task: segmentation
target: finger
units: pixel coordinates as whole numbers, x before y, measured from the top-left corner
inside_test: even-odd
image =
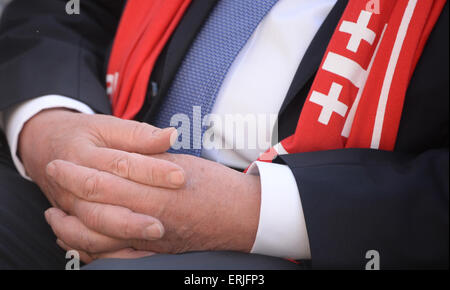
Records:
[[[98,148],[87,151],[82,161],[81,165],[107,172],[142,184],[167,188],[179,188],[183,186],[185,182],[185,176],[184,171],[180,166],[168,161],[154,158],[144,155],[106,148]]]
[[[113,238],[128,240],[136,239],[149,240],[161,239],[164,234],[164,226],[156,219],[147,215],[140,214],[123,207],[105,204],[88,202],[83,200],[67,191],[56,184],[60,188],[58,196],[60,200],[61,208],[70,214],[79,218],[83,224],[94,231]]]
[[[127,248],[116,251],[106,253],[94,254],[89,254],[84,251],[72,248],[59,239],[58,238],[57,243],[61,248],[67,251],[74,250],[78,252],[80,256],[80,258],[84,263],[88,264],[92,262],[97,259],[111,258],[120,259],[134,259],[146,257],[151,256],[155,254],[154,252],[144,251],[139,251],[131,248]]]
[[[155,254],[154,252],[144,251],[140,251],[130,248],[126,248],[121,250],[113,252],[107,253],[103,253],[95,255],[96,260],[97,259],[110,258],[121,259],[136,259],[151,256]]]
[[[116,176],[109,173],[90,168],[85,167],[61,160],[57,160],[50,162],[47,166],[47,173],[58,185],[81,199],[93,202],[121,206],[132,210],[135,212],[145,213],[154,217],[158,217],[163,210],[165,205],[169,204],[172,192],[166,189],[156,188],[136,183]]]
[[[73,212],[75,216],[77,216],[82,223],[92,230],[110,237],[126,240],[131,240],[135,239],[140,240],[147,240],[151,241],[161,239],[164,234],[164,227],[158,220],[152,217],[134,212],[128,209],[119,206],[89,202],[84,200],[76,199],[74,205]]]
[[[54,207],[61,209],[67,213],[72,214],[73,216],[72,208],[73,210],[73,205],[75,201],[78,197],[72,194],[58,185],[57,183],[52,180],[48,180],[50,181],[46,184],[48,185],[47,190],[44,190],[46,193],[47,198],[52,200],[51,204]]]
[[[111,116],[103,118],[95,123],[96,128],[98,133],[107,146],[108,147],[120,150],[144,154],[148,154],[161,153],[167,151],[170,147],[173,139],[172,135],[177,135],[175,128],[160,129],[151,125],[144,123],[116,118]]]
[[[89,253],[97,253],[113,251],[124,248],[129,246],[127,241],[119,240],[108,237],[95,232],[89,229],[79,221],[76,217],[68,216],[60,210],[55,208],[51,208],[45,212],[45,217],[58,239],[62,240],[66,244],[75,249],[82,250]]]

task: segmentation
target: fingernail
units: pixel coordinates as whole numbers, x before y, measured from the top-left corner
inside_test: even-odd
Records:
[[[52,213],[52,208],[48,209],[44,212],[44,214],[45,218],[48,223],[49,223]]]
[[[169,173],[168,178],[169,183],[170,183],[173,185],[178,187],[179,186],[183,185],[185,181],[184,173],[178,170],[176,171],[172,171],[174,172]]]
[[[59,245],[62,249],[64,245],[64,244],[58,237],[56,241],[57,245]]]
[[[177,129],[176,129],[171,133],[170,138],[170,145],[171,147],[175,145],[174,144],[178,141],[179,133]]]
[[[155,134],[158,135],[162,135],[168,132],[170,132],[174,130],[176,128],[172,127],[168,127],[168,128],[161,129],[156,131]]]
[[[159,239],[163,236],[164,232],[164,230],[160,224],[156,223],[155,223],[145,229],[144,232],[143,237],[144,235],[144,239],[149,240],[155,240]]]
[[[47,175],[51,176],[49,177],[54,177],[56,171],[56,167],[54,163],[52,162],[47,165],[46,170]]]

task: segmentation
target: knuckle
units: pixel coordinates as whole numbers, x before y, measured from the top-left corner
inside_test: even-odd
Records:
[[[87,211],[86,214],[86,218],[90,225],[91,223],[92,227],[92,228],[97,229],[101,228],[101,214],[102,212],[99,206],[99,205],[94,204],[96,205],[92,205]]]
[[[159,171],[154,169],[153,167],[150,167],[149,170],[150,171],[148,175],[150,180],[149,179],[150,185],[158,185],[159,177]]]
[[[143,123],[139,123],[137,122],[132,126],[131,133],[132,139],[135,140],[142,138],[143,135],[144,137],[145,130],[145,126]]]
[[[96,250],[96,245],[91,236],[87,230],[83,231],[82,234],[83,248],[86,252],[91,253],[95,253],[97,249]]]
[[[85,198],[89,200],[94,198],[97,192],[98,187],[101,182],[101,176],[97,173],[96,173],[85,178],[83,186],[83,193],[85,197]]]
[[[115,158],[112,163],[112,169],[113,173],[120,176],[125,178],[129,178],[130,172],[130,160],[127,158],[121,157],[117,157],[119,158]]]
[[[132,228],[131,215],[133,214],[129,210],[126,216],[127,217],[122,220],[122,231],[121,231],[124,236],[125,239],[131,239],[133,238],[132,233]]]

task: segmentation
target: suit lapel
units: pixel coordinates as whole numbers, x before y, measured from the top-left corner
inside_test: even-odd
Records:
[[[295,98],[302,89],[315,74],[317,71],[323,58],[329,42],[342,15],[347,5],[348,0],[338,0],[338,1],[320,28],[313,40],[304,56],[296,73],[293,81],[280,110],[280,115],[285,111],[287,107]]]

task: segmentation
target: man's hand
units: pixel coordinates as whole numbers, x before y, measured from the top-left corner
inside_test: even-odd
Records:
[[[147,215],[137,214],[126,208],[83,201],[65,190],[49,179],[46,173],[46,167],[49,162],[56,159],[69,161],[89,168],[108,171],[119,176],[143,184],[161,187],[178,188],[184,185],[184,172],[182,168],[170,162],[143,155],[165,152],[170,146],[171,135],[175,130],[171,128],[163,130],[138,122],[121,120],[110,116],[81,114],[62,109],[45,110],[38,114],[26,123],[21,133],[19,144],[19,153],[27,173],[40,187],[53,206],[60,208],[69,214],[83,219],[87,226],[117,238],[126,239],[132,238],[150,240],[160,238],[163,234],[163,228],[159,221]],[[98,228],[98,221],[84,219],[88,212],[109,212],[116,220],[105,220],[102,224],[102,228]]]
[[[59,160],[51,162],[47,168],[47,172],[59,186],[86,201],[124,206],[136,212],[156,217],[163,223],[166,231],[162,240],[153,241],[133,240],[122,241],[94,232],[87,227],[85,219],[99,220],[100,215],[113,221],[115,218],[108,212],[94,211],[84,219],[68,216],[56,209],[47,210],[46,217],[59,239],[59,244],[67,249],[76,249],[93,258],[100,257],[96,253],[109,252],[123,248],[130,248],[161,253],[177,253],[204,250],[225,250],[249,252],[254,244],[259,220],[260,200],[260,184],[259,177],[247,175],[228,168],[222,165],[199,158],[186,155],[162,154],[153,157],[173,162],[185,169],[187,181],[184,187],[179,189],[164,189],[137,183],[110,173]]]

